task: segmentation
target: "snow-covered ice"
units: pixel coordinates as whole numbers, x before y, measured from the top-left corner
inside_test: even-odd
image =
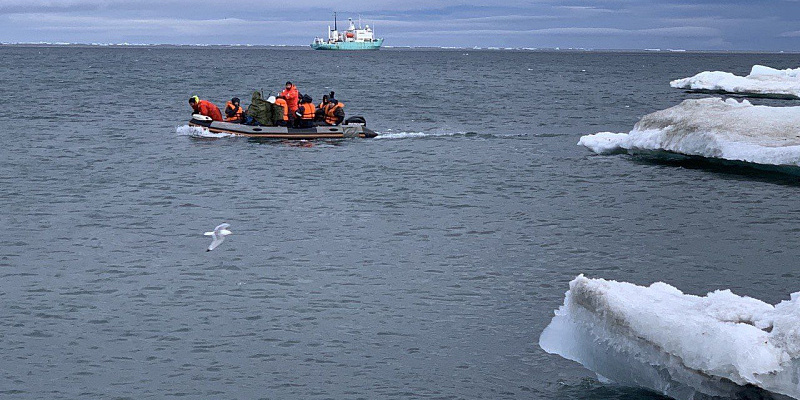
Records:
[[[583,136],[578,143],[599,154],[630,152],[665,151],[687,155],[780,166],[800,167],[800,107],[777,107],[755,106],[746,100],[739,102],[733,99],[706,98],[686,100],[676,106],[644,116],[628,134],[605,132]]]
[[[750,74],[744,77],[721,71],[705,71],[691,77],[671,81],[670,85],[675,88],[744,94],[768,97],[791,98],[800,98],[800,68],[779,70],[759,65],[753,65]]]
[[[629,283],[587,278],[581,275],[571,281],[563,304],[540,336],[539,345],[545,351],[577,362],[596,373],[601,380],[609,380],[622,385],[646,388],[677,399],[695,399],[711,396],[731,398],[800,398],[800,292],[793,293],[790,299],[773,306],[756,299],[738,296],[729,290],[714,291],[703,297],[685,294],[673,286],[660,282],[644,287]]]

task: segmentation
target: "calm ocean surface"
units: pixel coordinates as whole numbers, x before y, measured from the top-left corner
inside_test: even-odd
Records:
[[[131,399],[179,397],[209,399],[655,399],[647,392],[600,384],[581,366],[543,352],[536,342],[576,274],[646,284],[661,280],[695,295],[722,288],[775,303],[800,290],[799,177],[694,161],[657,161],[628,156],[596,156],[576,144],[580,136],[601,131],[628,132],[642,115],[700,96],[669,88],[669,81],[712,69],[747,74],[753,64],[796,69],[799,55],[386,50],[366,53],[335,53],[290,49],[86,48],[0,47],[0,224],[0,396],[4,399]],[[362,115],[383,137],[372,140],[321,141],[310,147],[235,138],[198,140],[175,132],[191,115],[186,99],[194,94],[219,104],[236,95],[248,104],[252,90],[277,91],[289,79],[315,99],[334,89],[349,115]],[[213,253],[204,252],[210,240],[201,233],[228,221],[234,234]],[[796,105],[800,102],[752,100],[758,104]]]

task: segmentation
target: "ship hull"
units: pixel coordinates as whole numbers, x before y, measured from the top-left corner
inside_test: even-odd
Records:
[[[324,43],[315,43],[310,46],[316,50],[378,50],[381,46],[383,42],[383,39],[378,39],[372,42],[346,42]]]

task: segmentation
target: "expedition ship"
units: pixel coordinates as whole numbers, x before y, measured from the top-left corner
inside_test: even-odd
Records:
[[[328,36],[327,40],[320,37],[315,38],[311,46],[314,50],[375,50],[379,49],[383,42],[383,38],[375,39],[373,31],[368,24],[362,28],[360,22],[357,30],[352,18],[348,18],[349,26],[347,30],[343,32],[339,32],[337,26],[336,13],[334,13],[334,26],[333,31],[328,25]]]

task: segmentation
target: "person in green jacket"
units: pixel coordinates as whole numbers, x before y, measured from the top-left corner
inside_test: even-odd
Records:
[[[252,124],[256,124],[264,126],[277,126],[279,121],[281,121],[283,117],[283,111],[281,107],[275,104],[275,100],[274,96],[270,96],[267,100],[264,100],[260,92],[255,91],[252,96],[252,101],[246,112],[249,122],[252,118]]]

